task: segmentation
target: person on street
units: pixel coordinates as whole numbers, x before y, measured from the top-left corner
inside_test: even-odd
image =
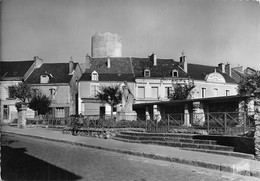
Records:
[[[84,121],[83,120],[84,116],[80,113],[80,114],[78,117],[77,114],[73,120],[73,122],[72,135],[77,136],[78,134],[79,129],[83,126]]]

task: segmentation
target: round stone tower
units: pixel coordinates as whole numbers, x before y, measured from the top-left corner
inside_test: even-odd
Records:
[[[122,47],[121,38],[119,35],[110,33],[111,32],[107,32],[105,33],[98,33],[93,36],[92,35],[91,50],[91,56],[94,57],[108,57],[106,56],[115,57],[121,57],[122,55]]]

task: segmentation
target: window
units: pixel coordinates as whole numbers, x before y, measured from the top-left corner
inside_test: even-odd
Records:
[[[90,93],[91,97],[96,97],[97,93],[99,89],[99,85],[93,84],[92,84],[90,88],[91,88]]]
[[[8,105],[3,105],[3,119],[8,119],[9,117],[9,109]]]
[[[172,73],[172,77],[178,77],[178,71],[177,70],[173,70]]]
[[[226,96],[230,96],[230,91],[228,90],[226,90]]]
[[[49,76],[47,75],[42,75],[41,74],[40,83],[49,83]]]
[[[152,98],[156,98],[157,100],[158,96],[158,87],[152,87],[151,91],[152,89]]]
[[[201,91],[202,94],[201,97],[204,98],[206,97],[206,88],[202,88]]]
[[[165,87],[165,98],[169,98],[172,92],[172,87]]]
[[[55,110],[55,116],[56,118],[65,117],[65,111],[64,107],[57,107]]]
[[[214,89],[213,95],[214,94],[213,96],[216,97],[218,96],[218,90],[219,89],[215,88]]]
[[[145,87],[138,87],[138,96],[137,94],[138,98],[145,98]]]
[[[94,81],[98,81],[98,73],[95,71],[93,71],[91,75],[91,80]]]
[[[146,69],[145,71],[144,69],[144,77],[150,77],[150,70]]]

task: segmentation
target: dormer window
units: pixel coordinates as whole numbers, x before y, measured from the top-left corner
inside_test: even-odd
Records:
[[[40,83],[49,83],[49,76],[47,75],[42,75],[41,74]]]
[[[54,77],[53,76],[52,74],[47,72],[46,70],[45,73],[41,75],[40,79],[40,83],[49,83],[50,79]]]
[[[98,73],[95,71],[93,71],[91,75],[91,80],[94,81],[98,81]]]
[[[144,77],[150,77],[150,70],[146,69],[144,71]]]
[[[178,71],[177,70],[173,70],[172,73],[172,77],[178,77]]]

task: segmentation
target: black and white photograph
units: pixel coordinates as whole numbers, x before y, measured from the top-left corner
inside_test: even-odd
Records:
[[[7,181],[235,181],[260,181],[260,0],[0,0],[0,136],[1,141],[0,158],[0,180]]]

